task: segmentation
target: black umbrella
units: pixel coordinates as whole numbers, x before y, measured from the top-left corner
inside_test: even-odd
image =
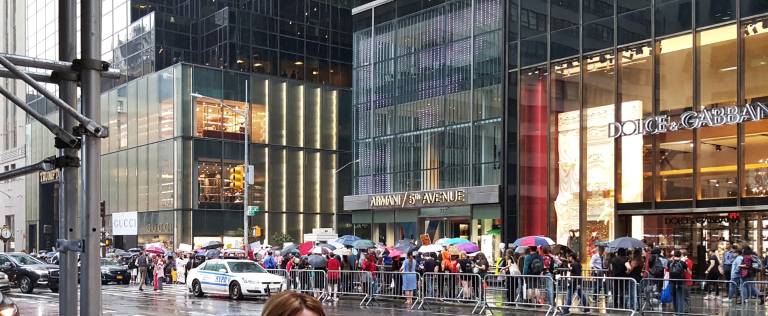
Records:
[[[338,249],[334,246],[326,243],[320,243],[322,244],[318,244],[316,247],[328,248],[329,249],[332,251]]]
[[[218,241],[209,241],[204,245],[203,249],[212,249],[221,248],[225,245],[222,242]]]
[[[210,249],[206,251],[205,256],[207,258],[219,258],[221,255],[221,251],[218,249]]]
[[[608,243],[608,248],[619,249],[640,249],[646,246],[643,242],[637,239],[629,237],[622,237],[612,241]]]
[[[322,268],[326,267],[327,263],[325,256],[315,254],[310,256],[309,255],[308,262],[313,268]]]
[[[140,248],[132,248],[128,249],[128,252],[134,253],[138,253],[142,251],[144,249]]]
[[[285,246],[281,251],[281,254],[286,254],[294,252],[294,249],[298,254],[298,245],[294,244],[290,244],[292,245]]]

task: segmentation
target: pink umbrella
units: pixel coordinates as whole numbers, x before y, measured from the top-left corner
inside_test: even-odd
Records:
[[[310,241],[306,242],[305,242],[299,245],[298,250],[299,248],[300,255],[304,256],[305,255],[309,255],[311,252],[312,248],[314,248],[314,243]]]
[[[389,252],[389,257],[401,257],[403,256],[403,252],[395,248],[391,247],[389,248],[387,248]]]
[[[154,245],[152,246],[150,246],[145,249],[145,252],[161,255],[165,254],[166,250],[161,247]]]
[[[465,243],[456,245],[457,248],[461,251],[463,251],[467,253],[473,253],[478,251],[481,249],[474,243],[470,243]]]

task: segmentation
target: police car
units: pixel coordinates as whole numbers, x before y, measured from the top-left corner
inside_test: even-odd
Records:
[[[283,277],[269,273],[253,261],[247,260],[212,259],[206,261],[196,268],[190,270],[186,279],[188,288],[195,296],[200,297],[206,294],[227,294],[233,299],[239,299],[245,296],[260,296],[282,291],[286,282]]]

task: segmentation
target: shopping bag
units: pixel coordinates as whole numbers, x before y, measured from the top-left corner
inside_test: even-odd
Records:
[[[671,288],[669,284],[666,284],[662,290],[660,300],[662,304],[671,303],[672,301]]]

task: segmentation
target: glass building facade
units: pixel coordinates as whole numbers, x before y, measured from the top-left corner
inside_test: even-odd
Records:
[[[254,183],[249,186],[249,205],[258,206],[261,212],[249,220],[251,238],[256,231],[260,235],[252,240],[268,241],[267,237],[277,232],[289,234],[298,242],[314,228],[334,227],[335,214],[345,191],[337,189],[349,186],[336,170],[351,157],[343,152],[351,145],[342,133],[348,130],[351,94],[347,88],[335,88],[293,80],[184,64],[179,64],[118,86],[102,94],[101,120],[110,128],[111,137],[102,141],[102,196],[106,203],[108,223],[112,213],[137,212],[138,236],[116,236],[116,245],[126,247],[153,242],[163,242],[175,247],[180,243],[198,245],[215,238],[238,248],[242,241],[244,197],[242,189],[232,188],[230,178],[235,167],[243,165],[245,132],[250,134],[249,163],[254,169]],[[245,113],[250,110],[250,130],[245,130]]]
[[[505,212],[518,214],[516,229],[507,230],[510,241],[519,235],[544,234],[588,256],[598,242],[629,235],[666,248],[682,247],[694,254],[701,249],[721,249],[727,241],[742,242],[756,249],[766,249],[763,239],[768,236],[768,202],[765,179],[767,145],[763,140],[768,122],[764,120],[618,137],[609,137],[608,124],[665,115],[672,121],[679,121],[686,111],[714,110],[766,101],[766,81],[760,78],[768,62],[765,52],[768,5],[763,1],[742,0],[708,1],[615,1],[611,0],[521,1],[506,1],[506,55],[507,73],[505,118],[507,151]]]
[[[391,244],[398,240],[428,234],[431,238],[463,236],[478,241],[490,231],[497,232],[501,214],[498,202],[498,187],[501,181],[504,79],[504,33],[503,0],[464,0],[460,1],[393,1],[371,8],[365,5],[355,8],[354,15],[353,103],[354,113],[354,161],[353,198],[400,192],[415,192],[420,195],[429,191],[490,186],[493,191],[489,200],[444,208],[426,207],[419,208],[355,209],[350,213],[355,234]]]

